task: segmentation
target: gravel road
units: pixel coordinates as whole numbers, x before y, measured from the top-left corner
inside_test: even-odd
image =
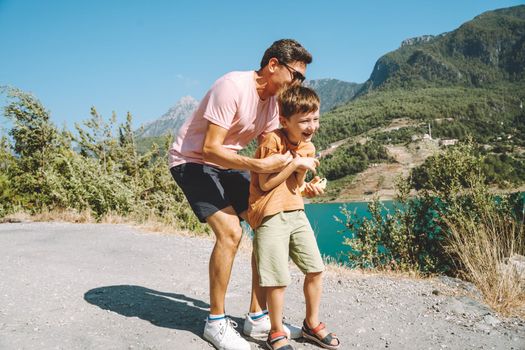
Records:
[[[51,223],[7,223],[0,226],[0,349],[213,349],[201,337],[208,306],[208,291],[207,264],[213,243],[210,239],[146,232],[124,225]],[[450,278],[417,280],[405,278],[362,274],[333,268],[326,274],[321,316],[331,330],[339,335],[345,349],[525,349],[525,321],[517,318],[503,319],[477,300],[475,289],[469,284]],[[249,301],[250,270],[248,252],[242,251],[237,256],[227,297],[227,313],[241,326]],[[288,323],[301,324],[303,316],[302,277],[298,269],[292,269],[292,283],[287,292],[285,313]],[[293,343],[297,349],[319,349],[313,345],[301,341]],[[262,342],[252,341],[252,349],[263,349]]]

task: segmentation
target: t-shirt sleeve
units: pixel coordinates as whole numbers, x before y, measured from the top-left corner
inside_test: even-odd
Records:
[[[280,152],[278,148],[278,141],[275,135],[276,134],[269,134],[264,136],[263,136],[262,140],[258,147],[256,154],[256,158],[262,159],[270,156],[276,154],[280,154]]]
[[[316,150],[314,145],[310,142],[306,144],[305,143],[304,148],[302,148],[299,152],[299,154],[304,157],[315,157],[316,153],[315,155]]]
[[[221,127],[226,129],[230,129],[231,125],[238,108],[239,92],[237,87],[234,82],[228,79],[223,80],[218,82],[212,87],[207,105],[204,114],[204,118]]]
[[[309,151],[309,157],[316,157],[316,149],[314,145],[312,143],[311,148]]]

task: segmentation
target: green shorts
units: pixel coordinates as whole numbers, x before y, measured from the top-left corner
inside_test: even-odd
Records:
[[[324,264],[313,231],[307,218],[303,210],[297,210],[295,211],[281,212],[272,216],[265,217],[260,227],[256,229],[254,237],[254,248],[258,272],[260,279],[260,286],[264,287],[287,286],[291,281],[288,265],[288,258],[289,256],[304,274],[324,271]]]

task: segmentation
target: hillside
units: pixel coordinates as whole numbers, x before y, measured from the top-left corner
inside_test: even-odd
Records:
[[[430,124],[433,139],[463,139],[470,135],[488,151],[491,173],[501,172],[499,182],[504,182],[504,177],[516,186],[525,181],[525,177],[516,173],[518,167],[525,166],[525,159],[522,150],[525,145],[525,113],[523,109],[525,98],[524,68],[525,64],[525,5],[511,8],[487,12],[462,25],[458,29],[436,36],[426,36],[405,40],[399,49],[385,55],[378,60],[370,77],[352,101],[321,116],[321,130],[314,141],[320,150],[334,148],[322,162],[321,170],[328,170],[333,184],[343,194],[354,181],[351,177],[376,163],[376,156],[368,154],[367,150],[349,146],[357,137],[375,130],[373,139],[382,146],[383,160],[396,161],[389,157],[388,148],[395,145],[409,146],[413,138],[422,138]],[[406,119],[416,126],[394,130],[388,129],[389,124],[398,119]],[[348,167],[356,162],[360,166]]]
[[[455,30],[436,36],[424,36],[403,41],[400,48],[381,57],[377,62],[369,79],[364,85],[359,95],[378,88],[386,89],[405,88],[409,89],[433,86],[485,87],[505,81],[517,82],[524,79],[525,41],[525,5],[486,12],[465,23]]]
[[[304,82],[304,85],[314,89],[319,96],[321,101],[320,113],[324,113],[334,108],[350,101],[356,94],[362,88],[363,84],[342,81],[335,79],[319,79],[317,80],[308,80]]]

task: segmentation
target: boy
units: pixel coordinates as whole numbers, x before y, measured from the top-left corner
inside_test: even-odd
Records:
[[[266,135],[261,142],[254,157],[262,159],[277,154],[291,153],[295,157],[282,171],[274,173],[252,173],[251,179],[248,215],[248,221],[255,231],[254,248],[260,286],[266,289],[267,304],[271,323],[271,329],[266,343],[269,349],[287,350],[292,349],[283,330],[282,315],[285,288],[290,282],[288,267],[288,256],[292,259],[305,275],[304,289],[306,305],[306,317],[303,323],[302,333],[304,337],[327,349],[337,349],[340,345],[339,339],[332,333],[328,333],[318,318],[319,307],[322,287],[322,273],[324,266],[313,232],[304,212],[304,205],[301,193],[301,187],[317,186],[313,184],[304,184],[307,169],[314,171],[319,162],[314,158],[315,148],[311,142],[312,137],[319,127],[319,98],[313,90],[302,86],[291,86],[280,94],[278,98],[281,128]]]

